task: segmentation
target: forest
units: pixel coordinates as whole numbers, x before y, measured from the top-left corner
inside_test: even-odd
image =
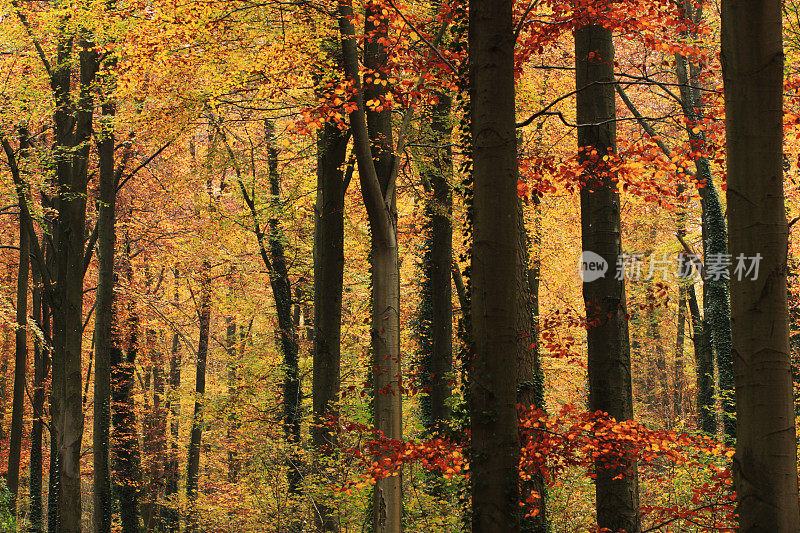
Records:
[[[800,0],[0,0],[0,531],[42,533],[402,533],[555,533],[800,532],[798,457],[800,413],[800,247],[791,236],[800,218]]]

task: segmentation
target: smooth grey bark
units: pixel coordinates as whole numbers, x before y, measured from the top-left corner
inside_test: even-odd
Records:
[[[800,531],[800,511],[798,507],[797,454],[789,346],[789,319],[787,295],[787,261],[789,229],[786,219],[783,185],[783,93],[784,59],[782,40],[782,2],[775,0],[756,2],[744,0],[723,0],[722,5],[722,61],[725,96],[728,182],[727,199],[731,253],[733,257],[760,258],[759,276],[732,276],[731,289],[733,345],[738,431],[733,467],[740,532],[783,531]]]
[[[396,178],[392,162],[386,163],[386,158],[391,156],[391,131],[384,126],[388,118],[367,114],[365,103],[366,89],[362,92],[352,6],[350,0],[339,0],[338,5],[338,19],[342,45],[343,71],[357,89],[352,99],[356,105],[349,115],[358,167],[363,201],[370,221],[373,277],[371,347],[374,364],[373,377],[375,427],[387,438],[402,439],[402,406],[400,336],[399,262],[397,240],[395,190]],[[373,492],[373,530],[377,533],[400,533],[402,517],[402,474],[378,481]],[[368,55],[365,49],[365,66],[372,68],[382,65],[383,45],[374,42]],[[372,20],[374,27],[373,38],[389,29],[384,15],[376,15]],[[368,115],[372,124],[368,128]],[[380,9],[372,4],[371,9]]]

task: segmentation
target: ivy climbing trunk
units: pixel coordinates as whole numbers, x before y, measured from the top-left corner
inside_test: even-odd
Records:
[[[722,403],[722,421],[726,436],[731,439],[736,438],[736,422],[733,378],[733,361],[731,353],[731,336],[728,276],[706,272],[703,279],[704,332],[709,343],[706,349],[713,353],[703,353],[703,370],[711,373],[711,377],[703,377],[703,386],[710,386],[711,390],[703,390],[700,395],[706,402],[701,407],[711,412],[700,415],[701,421],[713,417],[716,410],[713,393],[714,384],[713,371],[713,361],[708,363],[708,358],[716,358],[719,381],[719,393]],[[695,159],[695,178],[698,182],[702,213],[703,254],[706,265],[721,265],[728,253],[728,238],[723,209],[712,176],[710,163],[707,157],[701,156]],[[681,54],[676,54],[676,72],[680,91],[682,112],[687,120],[687,130],[692,150],[701,154],[705,151],[706,140],[704,132],[698,125],[702,126],[704,104],[700,97],[703,63],[689,62]],[[701,24],[703,15],[703,2],[693,3],[687,0],[681,0],[680,4],[684,17],[696,24]],[[716,432],[716,423],[713,427],[707,422],[702,426],[705,431]],[[684,37],[696,39],[697,35],[687,31],[682,32]]]
[[[450,123],[451,97],[440,92],[437,96],[438,103],[432,105],[428,115],[425,142],[431,146],[427,151],[421,172],[427,195],[424,212],[427,235],[422,261],[422,281],[420,310],[419,314],[420,342],[422,349],[421,382],[426,392],[419,398],[424,423],[427,430],[433,432],[450,419],[450,410],[447,401],[451,397],[452,346],[452,295],[451,274],[453,266],[452,219],[453,200],[450,182],[452,174],[451,128]]]
[[[616,152],[615,101],[613,84],[614,50],[611,31],[600,25],[590,24],[575,30],[576,85],[577,89],[576,105],[579,155],[585,171],[581,193],[582,248],[586,252],[594,252],[605,260],[611,271],[599,279],[582,284],[587,320],[589,401],[590,410],[603,412],[619,421],[633,419],[630,348],[624,279],[616,279],[613,270],[622,251],[620,201],[614,177],[604,164],[603,157]],[[596,503],[598,527],[635,533],[640,532],[637,471],[636,464],[624,456],[600,456],[595,460],[596,478]]]
[[[471,0],[469,4],[469,70],[472,83],[470,95],[474,191],[471,312],[473,344],[470,384],[472,531],[476,533],[513,532],[520,530],[518,462],[520,451],[517,417],[517,339],[520,222],[517,192],[518,172],[515,120],[513,1],[508,0]]]
[[[789,231],[786,219],[783,186],[783,92],[784,58],[782,42],[782,2],[778,0],[755,2],[744,0],[723,0],[722,5],[722,61],[725,96],[728,183],[727,194],[731,255],[760,261],[758,275],[732,276],[731,287],[733,350],[735,364],[736,412],[739,420],[736,453],[733,460],[734,485],[737,493],[739,532],[800,531],[800,512],[798,508],[797,455],[789,348],[789,320],[787,296],[787,247]]]
[[[277,312],[280,346],[283,357],[284,372],[283,395],[283,423],[285,436],[291,447],[298,447],[301,443],[300,412],[302,397],[299,369],[299,351],[298,336],[292,316],[292,295],[284,246],[284,237],[277,215],[281,211],[280,196],[280,173],[278,167],[278,151],[273,122],[267,121],[265,129],[272,212],[268,233],[271,266],[268,270],[270,275],[270,281]],[[299,495],[302,476],[299,454],[294,449],[287,457],[289,494]]]

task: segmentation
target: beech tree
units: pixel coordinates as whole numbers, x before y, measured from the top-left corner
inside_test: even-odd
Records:
[[[785,213],[783,185],[783,92],[784,60],[782,41],[782,2],[774,0],[755,3],[741,0],[725,0],[722,4],[722,57],[726,114],[728,187],[727,194],[731,254],[761,261],[757,275],[731,276],[732,324],[738,434],[736,452],[733,463],[740,531],[795,531],[800,529],[800,512],[798,508],[797,458],[791,372],[789,358],[789,319],[787,299],[787,253],[788,229]]]
[[[630,348],[624,278],[619,280],[614,272],[622,253],[620,200],[613,174],[604,161],[616,151],[615,103],[613,83],[614,49],[611,30],[597,23],[578,28],[575,32],[576,90],[576,106],[579,156],[584,170],[580,191],[581,209],[582,247],[585,252],[593,252],[604,259],[610,271],[602,278],[582,284],[586,312],[587,332],[589,398],[589,410],[603,412],[619,421],[633,419]],[[636,464],[627,465],[627,457],[601,456],[596,459],[596,502],[598,526],[633,533],[640,532],[638,486]]]
[[[517,364],[517,319],[519,267],[519,211],[517,192],[518,170],[515,121],[514,37],[511,1],[470,0],[469,59],[474,198],[472,272],[472,320],[473,352],[471,356],[470,383],[472,529],[475,533],[520,531],[518,470],[520,443],[517,426],[517,381],[514,374]]]

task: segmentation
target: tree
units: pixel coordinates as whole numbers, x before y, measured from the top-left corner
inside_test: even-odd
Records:
[[[115,277],[114,267],[115,251],[115,222],[116,196],[118,181],[114,165],[115,136],[113,130],[113,121],[116,111],[116,102],[108,101],[102,104],[102,131],[99,145],[100,161],[100,192],[98,200],[99,215],[97,224],[98,240],[98,289],[96,299],[95,342],[95,365],[93,438],[94,522],[95,533],[110,533],[113,506],[109,457],[109,438],[111,411],[111,354],[113,339],[112,328],[116,327],[113,309]]]
[[[755,3],[741,0],[727,0],[722,3],[722,55],[728,151],[728,186],[727,193],[731,255],[760,261],[758,275],[731,276],[732,324],[737,416],[739,429],[733,465],[740,531],[800,531],[795,430],[789,350],[789,323],[787,297],[787,253],[788,231],[784,208],[782,157],[783,149],[783,93],[782,2],[774,0]]]
[[[196,396],[192,421],[191,432],[187,463],[187,470],[186,493],[189,506],[189,516],[187,520],[187,531],[197,531],[198,527],[196,503],[200,471],[200,461],[203,425],[203,409],[206,386],[206,371],[208,352],[211,312],[210,261],[204,260],[202,267],[200,283],[200,294],[198,314],[200,328],[197,353],[195,390]]]
[[[27,316],[28,286],[30,267],[30,239],[37,236],[29,236],[26,221],[20,216],[19,233],[19,254],[16,302],[15,360],[14,367],[14,384],[12,405],[11,438],[9,449],[7,484],[10,495],[9,510],[11,516],[16,516],[16,507],[19,484],[20,470],[20,460],[22,445],[23,421],[27,365]],[[27,133],[23,128],[20,134],[20,155],[25,156],[28,149]],[[7,151],[7,155],[12,165],[12,171],[17,173],[17,181],[21,182],[19,175],[19,169],[12,153]],[[17,198],[27,201],[28,195],[24,189],[17,191]]]
[[[611,30],[594,22],[575,30],[576,100],[579,156],[585,172],[580,192],[583,251],[598,254],[613,269],[622,253],[620,200],[613,174],[604,163],[604,158],[616,154],[615,103],[613,81],[614,50]],[[589,397],[589,410],[603,412],[619,421],[633,419],[630,348],[624,279],[616,279],[612,271],[602,278],[582,284],[587,324]],[[635,533],[640,530],[637,473],[635,463],[626,466],[627,457],[599,456],[596,462],[596,502],[598,526]]]
[[[349,136],[333,124],[327,122],[317,136],[317,192],[315,210],[314,239],[314,337],[312,398],[314,421],[311,431],[312,443],[319,453],[331,458],[338,439],[329,423],[339,416],[338,400],[340,384],[342,303],[344,256],[344,208],[345,192],[354,168],[349,167],[346,176],[342,169],[345,159]],[[318,529],[323,532],[337,531],[338,527],[329,507],[319,502],[319,515],[315,517]]]
[[[471,124],[474,188],[472,276],[472,303],[473,352],[471,361],[470,392],[472,499],[472,530],[477,533],[519,531],[519,502],[518,469],[520,446],[517,424],[517,379],[514,371],[517,365],[517,296],[519,273],[519,200],[517,196],[518,166],[515,123],[514,38],[511,1],[471,0],[469,20],[469,69],[471,81]]]
[[[369,91],[365,88],[362,92],[352,6],[350,0],[338,0],[338,19],[342,41],[343,71],[356,90],[353,99],[356,105],[349,115],[363,199],[368,215],[371,233],[372,288],[372,327],[370,332],[373,363],[374,416],[375,426],[387,438],[402,439],[400,336],[399,264],[396,219],[396,173],[393,169],[391,123],[388,113],[375,111],[366,113],[365,100]],[[395,533],[401,530],[401,478],[400,474],[377,481],[373,495],[373,525],[375,533]],[[365,48],[365,66],[370,69],[374,94],[379,95],[383,90],[378,88],[384,76],[385,53],[380,35],[387,31],[387,23],[380,7],[371,2],[372,15],[368,17],[373,43]]]
[[[451,96],[440,92],[437,96],[438,102],[432,105],[426,118],[429,123],[423,126],[425,130],[423,139],[432,147],[425,150],[427,159],[421,163],[421,175],[427,196],[424,210],[426,235],[422,260],[422,282],[418,321],[421,350],[421,384],[427,389],[420,401],[426,429],[431,433],[450,418],[450,410],[447,401],[451,394],[452,348],[452,297],[451,274],[453,267],[452,227],[453,201],[450,181],[452,176],[451,117]]]

